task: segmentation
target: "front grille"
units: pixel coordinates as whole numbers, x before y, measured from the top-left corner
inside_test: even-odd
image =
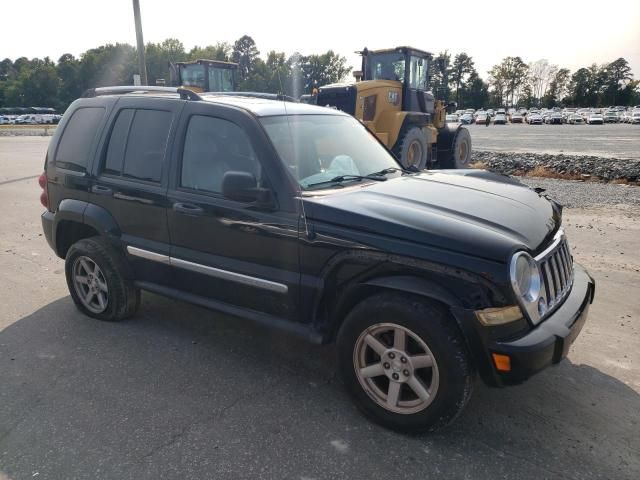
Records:
[[[542,290],[541,294],[544,294],[548,307],[547,314],[561,303],[568,294],[570,292],[574,277],[573,262],[568,243],[562,231],[559,231],[554,240],[553,244],[538,256],[536,258],[541,273],[542,281]]]

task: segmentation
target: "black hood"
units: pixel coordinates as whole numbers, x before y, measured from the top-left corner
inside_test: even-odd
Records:
[[[492,174],[481,176],[452,173],[438,172],[427,172],[399,177],[361,187],[333,190],[330,194],[305,197],[305,211],[309,220],[329,223],[386,236],[399,238],[441,249],[453,251],[502,262],[506,262],[514,250],[523,248],[533,252],[539,250],[560,226],[560,209],[532,189]]]

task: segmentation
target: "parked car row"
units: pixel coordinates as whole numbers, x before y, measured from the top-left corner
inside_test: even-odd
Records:
[[[19,125],[51,124],[58,124],[63,115],[55,114],[25,114],[23,115],[0,115],[0,125],[14,124]]]
[[[458,122],[464,124],[486,124],[488,117],[490,122],[496,125],[511,123],[526,123],[530,125],[551,124],[568,124],[572,125],[585,124],[592,125],[610,123],[621,123],[640,124],[640,105],[627,109],[623,107],[611,107],[607,109],[585,108],[569,108],[561,109],[557,107],[550,109],[523,108],[519,109],[511,108],[507,110],[501,109],[458,110],[455,114],[447,114],[447,122],[451,123]]]

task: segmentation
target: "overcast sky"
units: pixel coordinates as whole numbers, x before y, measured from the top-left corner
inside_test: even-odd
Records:
[[[446,49],[453,54],[464,51],[471,55],[481,76],[485,77],[489,68],[507,55],[520,55],[527,63],[543,58],[573,71],[594,62],[601,64],[624,56],[629,62],[636,78],[640,77],[640,0],[537,0],[533,2],[477,0],[383,2],[343,0],[298,1],[208,0],[140,0],[145,42],[157,42],[169,37],[179,38],[187,49],[223,41],[232,43],[245,33],[252,36],[263,56],[270,50],[308,54],[333,50],[346,56],[350,65],[359,69],[359,57],[352,52],[366,46],[371,49],[407,45],[437,53]],[[135,45],[132,0],[0,0],[1,28],[0,58],[49,57],[56,60],[64,53],[80,54],[88,49],[105,43],[126,42]]]

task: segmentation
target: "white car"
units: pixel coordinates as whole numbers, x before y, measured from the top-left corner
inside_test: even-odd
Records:
[[[576,125],[580,124],[581,125],[585,123],[584,119],[581,115],[575,114],[570,114],[567,119],[567,123],[569,124]]]
[[[446,122],[449,123],[458,123],[459,121],[459,116],[456,114],[447,114],[446,117]]]
[[[3,116],[0,116],[0,125],[2,125],[11,124],[11,120],[7,117]]]
[[[604,124],[604,118],[602,114],[600,113],[592,113],[588,116],[587,121],[588,125],[599,124],[601,125]]]
[[[640,124],[640,111],[634,111],[631,116],[629,123],[636,124]]]

